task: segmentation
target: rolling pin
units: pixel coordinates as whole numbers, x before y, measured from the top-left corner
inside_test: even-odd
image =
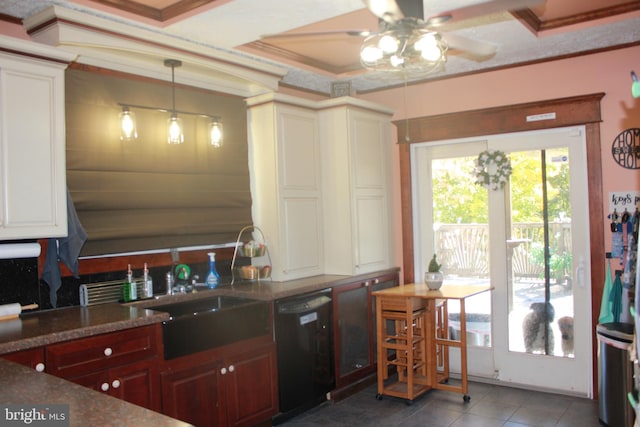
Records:
[[[38,308],[38,304],[31,304],[23,306],[17,303],[9,304],[0,305],[0,321],[3,320],[15,319],[18,318],[22,311],[27,310],[32,310]]]

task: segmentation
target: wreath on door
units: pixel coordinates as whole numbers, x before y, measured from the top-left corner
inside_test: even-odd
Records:
[[[480,153],[476,161],[476,165],[473,171],[475,178],[475,183],[489,189],[496,190],[504,188],[512,172],[510,158],[503,152],[499,150],[487,150]]]

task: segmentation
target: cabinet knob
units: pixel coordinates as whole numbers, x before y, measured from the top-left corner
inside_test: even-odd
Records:
[[[118,389],[119,388],[121,384],[120,380],[117,379],[113,380],[112,385],[112,386],[114,389]]]
[[[235,370],[235,369],[234,365],[230,365],[228,369],[230,373],[231,372],[234,372]]]
[[[104,382],[106,383],[101,384],[101,390],[105,392],[109,390],[110,387],[108,383]]]
[[[107,357],[112,355],[113,354],[113,350],[110,348],[108,347],[104,349],[104,355],[107,356]]]
[[[364,282],[364,286],[366,287],[370,286],[370,282],[369,281],[365,281],[367,282]]]
[[[223,367],[222,369],[221,367],[221,374],[224,375],[227,373],[227,368]]]
[[[44,372],[45,368],[45,364],[41,362],[40,362],[35,365],[35,370],[38,372]]]

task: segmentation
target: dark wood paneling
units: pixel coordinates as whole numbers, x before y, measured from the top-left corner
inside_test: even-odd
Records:
[[[451,139],[493,134],[536,130],[600,122],[600,106],[599,101],[605,94],[596,94],[552,100],[475,110],[409,119],[408,124],[404,121],[395,121],[398,131],[398,141],[405,141],[407,126],[410,137],[410,143]],[[549,113],[555,113],[556,119],[528,122],[526,117]]]

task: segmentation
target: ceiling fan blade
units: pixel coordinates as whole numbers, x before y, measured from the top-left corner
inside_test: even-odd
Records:
[[[361,29],[342,29],[340,30],[329,30],[313,32],[291,32],[287,33],[267,34],[259,36],[262,39],[285,39],[290,38],[313,37],[317,37],[342,34],[352,36],[366,37],[375,33],[375,32],[369,30]]]
[[[494,55],[497,50],[497,46],[492,43],[472,39],[464,37],[451,33],[441,33],[441,37],[445,40],[450,49],[454,49],[463,51],[477,57],[488,57]]]
[[[404,18],[404,15],[395,0],[362,0],[366,6],[374,15],[388,23],[392,24]]]
[[[499,12],[519,10],[538,6],[544,4],[545,0],[492,0],[487,2],[470,5],[429,17],[426,21],[427,26],[436,27],[445,23],[449,23],[461,21]]]

